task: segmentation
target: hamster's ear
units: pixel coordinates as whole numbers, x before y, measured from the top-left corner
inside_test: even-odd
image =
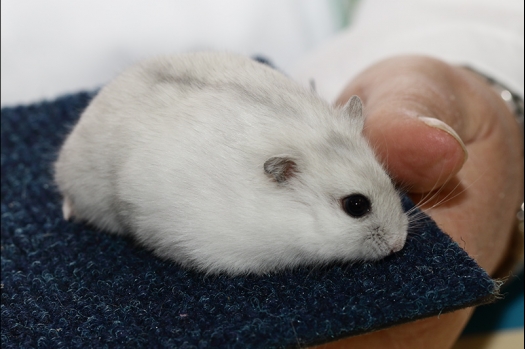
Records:
[[[270,178],[278,183],[285,183],[298,172],[297,169],[297,165],[293,158],[286,155],[282,155],[269,158],[264,164],[264,171]]]
[[[362,103],[359,97],[355,95],[353,95],[345,105],[342,110],[349,116],[352,121],[356,122],[361,125],[362,128],[364,124],[364,119],[363,112]]]

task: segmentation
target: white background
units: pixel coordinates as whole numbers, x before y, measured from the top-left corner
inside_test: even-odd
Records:
[[[207,49],[228,50],[250,55],[259,54],[269,57],[281,70],[288,71],[303,54],[336,32],[342,22],[338,6],[342,1],[296,0],[131,0],[95,0],[85,1],[63,0],[1,0],[1,106],[33,102],[46,98],[50,99],[62,94],[100,87],[133,62],[153,55]]]

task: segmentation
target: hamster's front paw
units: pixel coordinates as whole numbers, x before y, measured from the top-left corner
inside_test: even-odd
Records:
[[[63,203],[62,208],[62,212],[64,220],[68,221],[74,216],[74,212],[73,207],[71,201],[68,197],[65,197]]]

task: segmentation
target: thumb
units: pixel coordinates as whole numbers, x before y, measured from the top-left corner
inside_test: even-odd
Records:
[[[408,111],[401,108],[393,108],[389,110],[371,109],[365,124],[364,134],[369,140],[376,151],[377,155],[396,183],[412,192],[427,192],[439,188],[450,180],[459,172],[467,158],[468,154],[465,146],[455,131],[445,123],[437,118],[427,116],[414,110]]]
[[[461,169],[468,156],[467,149],[458,134],[446,123],[440,119],[447,119],[448,115],[458,114],[456,111],[442,110],[437,106],[435,93],[429,93],[422,84],[417,84],[418,89],[413,88],[414,81],[407,83],[407,75],[391,75],[384,79],[367,79],[366,72],[363,80],[359,79],[348,86],[335,104],[344,104],[354,93],[362,98],[366,117],[364,132],[379,159],[396,183],[408,191],[417,193],[432,191],[449,182]],[[407,88],[402,88],[405,83]]]

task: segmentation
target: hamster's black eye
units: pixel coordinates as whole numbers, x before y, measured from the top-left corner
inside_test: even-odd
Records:
[[[363,195],[359,194],[354,194],[347,197],[343,198],[342,203],[343,210],[349,215],[353,217],[358,218],[363,216],[370,212],[371,208],[371,204],[368,198]]]

